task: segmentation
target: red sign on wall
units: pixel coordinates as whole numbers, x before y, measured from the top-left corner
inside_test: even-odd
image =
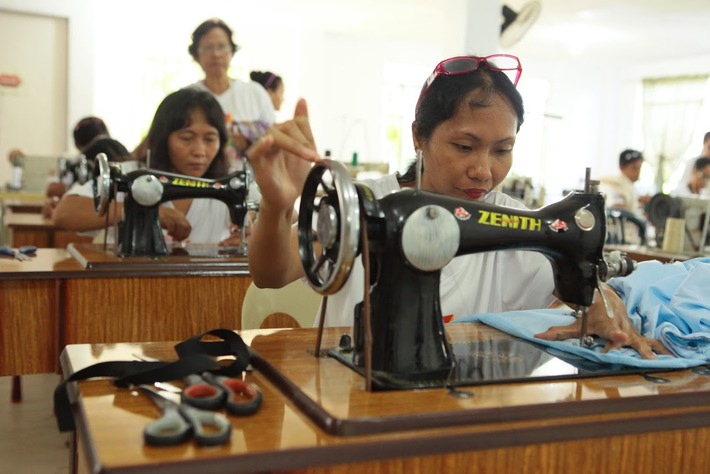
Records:
[[[20,85],[21,81],[18,75],[10,74],[0,74],[0,86],[7,87],[16,87]]]

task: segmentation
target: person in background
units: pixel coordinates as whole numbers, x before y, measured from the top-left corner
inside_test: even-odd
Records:
[[[91,141],[90,145],[84,149],[83,154],[87,162],[94,163],[97,155],[101,153],[106,154],[108,160],[115,162],[123,162],[131,159],[131,155],[122,143],[106,135]],[[61,197],[53,196],[49,196],[43,207],[42,213],[46,218],[51,219],[57,206],[61,200]],[[69,188],[69,190],[83,186],[93,192],[91,185],[91,179],[85,183],[74,182]]]
[[[612,208],[624,209],[635,214],[639,214],[639,210],[648,202],[651,196],[645,196],[639,197],[634,184],[639,180],[641,169],[644,159],[643,154],[639,151],[631,149],[626,149],[621,152],[619,156],[619,167],[620,173],[616,175],[599,178],[600,184],[599,190],[605,194],[607,207]]]
[[[151,151],[151,169],[159,170],[199,178],[215,179],[227,175],[227,162],[225,152],[227,137],[223,112],[218,102],[210,93],[193,88],[185,88],[172,93],[165,97],[157,109],[147,136],[147,146]],[[160,205],[158,222],[172,240],[193,243],[218,243],[222,245],[239,245],[242,236],[231,223],[228,208],[222,201],[206,198],[171,200]],[[54,214],[55,226],[74,231],[98,231],[106,226],[106,216],[98,216],[94,210],[92,185],[70,190],[60,202]],[[118,199],[111,203],[108,213],[109,226],[123,218],[123,205]]]
[[[516,137],[524,116],[522,98],[516,87],[522,68],[518,59],[510,55],[493,55],[488,57],[466,56],[447,59],[438,64],[423,86],[415,111],[415,119],[412,125],[414,148],[422,152],[423,168],[420,185],[423,190],[453,197],[515,208],[525,208],[519,201],[493,190],[507,175],[511,168]],[[294,202],[299,196],[312,161],[317,160],[316,148],[308,119],[305,101],[300,100],[293,120],[273,127],[247,152],[263,196],[250,243],[249,266],[251,276],[257,287],[281,287],[305,275],[299,254],[297,226],[290,225]],[[440,290],[442,314],[454,318],[479,313],[542,308],[558,303],[553,295],[555,284],[550,262],[538,252],[508,250],[457,256],[441,272]],[[623,303],[615,292],[604,284],[603,289],[618,316],[610,319],[605,312],[601,298],[597,297],[589,312],[588,332],[607,340],[606,350],[632,346],[645,358],[655,358],[653,352],[668,354],[668,350],[657,340],[641,336],[630,322]],[[358,258],[344,287],[329,297],[324,324],[332,326],[352,326],[355,305],[363,296],[363,268]],[[415,164],[403,174],[390,174],[378,179],[363,182],[379,199],[390,192],[416,185]],[[580,325],[579,321],[568,326],[552,327],[536,337],[552,340],[580,337]]]
[[[262,85],[269,95],[273,104],[275,111],[279,111],[284,100],[285,86],[282,77],[270,72],[252,71],[250,74],[250,78],[254,81]]]
[[[700,154],[694,158],[685,161],[683,173],[676,183],[676,186],[670,194],[675,194],[680,191],[682,193],[686,192],[685,187],[690,181],[694,172],[695,161],[699,158],[706,157],[710,157],[710,130],[703,135],[703,145]]]
[[[75,147],[82,155],[97,140],[110,136],[108,129],[105,123],[101,118],[93,116],[88,116],[79,120],[75,125],[72,132]],[[65,176],[50,176],[46,191],[46,195],[49,200],[53,198],[60,198],[66,191],[76,180],[76,176],[71,172],[67,172]],[[26,156],[25,151],[18,149],[12,149],[9,153],[8,157],[11,162],[16,158]],[[71,165],[75,165],[81,157],[77,157]]]
[[[706,195],[710,194],[710,157],[704,156],[695,160],[692,171],[687,180],[679,185],[670,195],[679,197],[686,196]]]
[[[72,133],[75,148],[80,152],[80,156],[74,159],[69,165],[62,176],[55,174],[49,176],[45,193],[46,199],[42,208],[42,213],[45,218],[50,218],[60,199],[77,180],[76,169],[82,154],[88,160],[93,160],[94,155],[99,152],[91,149],[98,141],[111,138],[104,120],[94,116],[89,116],[81,119],[75,124]],[[26,156],[25,151],[18,149],[12,149],[7,156],[12,163],[14,159]]]
[[[251,81],[246,81],[230,78],[228,72],[231,60],[238,49],[232,38],[233,33],[230,27],[220,19],[212,18],[201,23],[192,34],[192,42],[188,48],[189,53],[202,69],[205,75],[204,79],[189,86],[213,94],[223,109],[229,135],[229,145],[227,152],[231,170],[243,168],[243,153],[249,145],[262,136],[268,127],[275,123],[275,112],[271,100],[263,87]]]

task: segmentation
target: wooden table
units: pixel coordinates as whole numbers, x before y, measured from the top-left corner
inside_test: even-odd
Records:
[[[216,327],[240,329],[242,300],[251,281],[245,258],[218,258],[164,257],[157,259],[134,257],[118,258],[112,253],[103,251],[101,245],[83,244],[87,252],[95,252],[89,259],[94,267],[88,269],[66,250],[40,248],[32,261],[22,262],[7,258],[0,258],[0,376],[56,372],[58,368],[58,357],[65,344],[179,340]]]
[[[14,213],[28,213],[37,214],[42,212],[44,200],[12,199],[4,199],[2,204],[3,204],[5,210]]]
[[[683,253],[676,253],[666,252],[661,249],[654,247],[635,245],[611,244],[613,245],[606,245],[604,250],[620,250],[626,253],[629,258],[638,261],[657,260],[665,263],[677,261],[684,261],[699,255],[695,255]]]
[[[58,229],[51,220],[44,217],[41,213],[14,212],[8,211],[4,217],[4,224],[8,231],[7,237],[9,244],[15,247],[26,245],[31,245],[40,248],[66,248],[69,243],[91,243],[92,237],[79,235],[75,232]]]
[[[262,409],[252,417],[232,418],[234,431],[229,445],[202,449],[189,441],[174,447],[152,447],[143,444],[142,431],[146,423],[158,416],[158,410],[146,397],[115,387],[105,379],[68,384],[74,396],[73,415],[77,424],[74,472],[129,473],[250,473],[257,472],[342,473],[570,473],[589,474],[602,472],[687,473],[706,472],[710,461],[710,377],[687,370],[659,374],[669,382],[660,384],[636,374],[535,382],[478,385],[467,389],[474,397],[459,399],[442,388],[412,390],[365,392],[363,378],[334,359],[313,357],[316,329],[242,331],[241,335],[254,351],[253,370],[245,378],[259,385],[265,394]],[[68,345],[60,358],[65,376],[100,361],[133,359],[135,353],[170,360],[176,358],[172,343]],[[447,325],[451,340],[497,340],[509,337],[491,328],[470,324]],[[344,328],[325,329],[323,347],[335,346]]]

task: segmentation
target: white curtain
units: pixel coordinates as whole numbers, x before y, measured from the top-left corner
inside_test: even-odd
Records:
[[[702,107],[709,75],[651,79],[643,79],[643,123],[645,148],[644,156],[655,172],[655,186],[657,191],[661,191],[675,168],[682,165],[682,158],[691,143],[700,111]]]

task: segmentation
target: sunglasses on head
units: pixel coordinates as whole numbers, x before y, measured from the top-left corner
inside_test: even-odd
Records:
[[[417,104],[417,108],[428,90],[435,79],[441,75],[453,76],[474,73],[484,62],[489,70],[504,72],[510,79],[514,86],[517,86],[522,71],[522,67],[520,61],[516,56],[505,54],[495,54],[484,57],[461,56],[450,58],[440,62],[426,81],[423,87]]]

